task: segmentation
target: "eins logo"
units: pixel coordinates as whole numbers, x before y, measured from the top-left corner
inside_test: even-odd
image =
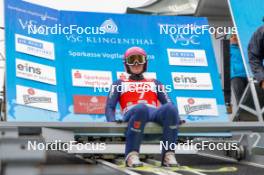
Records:
[[[177,83],[197,83],[197,81],[196,77],[189,77],[182,75],[181,76],[177,76],[173,78],[174,82]]]
[[[23,64],[17,64],[17,69],[21,71],[35,74],[40,75],[41,75],[41,69],[37,67],[31,66],[27,63]]]
[[[192,90],[213,90],[213,87],[210,74],[208,73],[200,73],[178,72],[172,72],[172,76],[173,84],[175,89]]]

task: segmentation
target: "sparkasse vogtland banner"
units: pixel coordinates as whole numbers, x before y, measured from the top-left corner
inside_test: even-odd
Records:
[[[106,99],[113,81],[128,76],[124,71],[123,54],[127,48],[134,46],[142,47],[148,54],[148,71],[145,76],[151,78],[158,78],[164,85],[165,89],[177,107],[182,118],[189,122],[224,122],[228,121],[217,67],[209,33],[206,29],[208,23],[206,18],[167,16],[155,16],[133,15],[60,11],[15,0],[17,1],[5,1],[6,50],[7,62],[7,121],[38,121],[49,122],[56,121],[67,122],[71,121],[80,122],[102,122],[106,121],[104,110]],[[116,109],[117,118],[121,118],[121,111]],[[197,28],[201,30],[200,34],[191,32]],[[190,33],[185,33],[185,28]]]

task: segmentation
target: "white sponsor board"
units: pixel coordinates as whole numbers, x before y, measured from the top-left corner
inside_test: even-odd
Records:
[[[53,60],[55,59],[54,48],[54,44],[50,42],[45,41],[29,37],[17,34],[15,34],[15,45],[16,51],[32,55],[48,59]]]
[[[22,78],[28,79],[45,83],[49,84],[56,85],[56,69],[53,67],[28,61],[19,59],[17,57],[16,62],[16,76]]]
[[[194,73],[176,72],[172,72],[172,78],[174,89],[194,90],[212,90],[213,88],[211,78],[209,73]]]
[[[82,87],[96,87],[107,88],[111,86],[112,82],[112,73],[109,71],[102,71],[86,70],[72,69],[72,82],[73,86]]]
[[[18,85],[16,85],[16,100],[17,104],[19,104],[37,108],[58,112],[58,106],[57,93],[52,92],[44,90],[37,89],[35,88]]]
[[[169,63],[170,65],[187,66],[208,66],[205,50],[200,50],[174,49],[167,49],[168,59],[169,57]]]
[[[148,79],[156,79],[156,73],[154,72],[146,72],[142,74],[144,75],[144,77]],[[120,79],[128,79],[130,75],[128,73],[124,72],[117,72],[117,78]]]
[[[218,112],[216,99],[212,98],[201,98],[183,97],[177,97],[176,99],[179,112],[180,115],[206,116],[218,116]]]

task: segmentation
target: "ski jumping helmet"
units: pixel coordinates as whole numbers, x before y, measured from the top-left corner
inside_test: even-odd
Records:
[[[128,58],[134,55],[140,55],[144,57],[145,57],[145,61],[143,69],[143,72],[142,73],[146,71],[147,69],[147,55],[144,49],[143,49],[139,47],[132,47],[128,49],[127,49],[124,55],[124,63],[126,71],[128,74],[132,74],[131,70],[129,69]]]

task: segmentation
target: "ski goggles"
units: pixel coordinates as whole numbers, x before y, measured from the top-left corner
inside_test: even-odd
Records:
[[[126,64],[128,65],[132,65],[130,66],[135,65],[137,64],[135,63],[140,64],[145,64],[146,62],[146,57],[142,55],[133,55],[131,56],[126,58]]]

